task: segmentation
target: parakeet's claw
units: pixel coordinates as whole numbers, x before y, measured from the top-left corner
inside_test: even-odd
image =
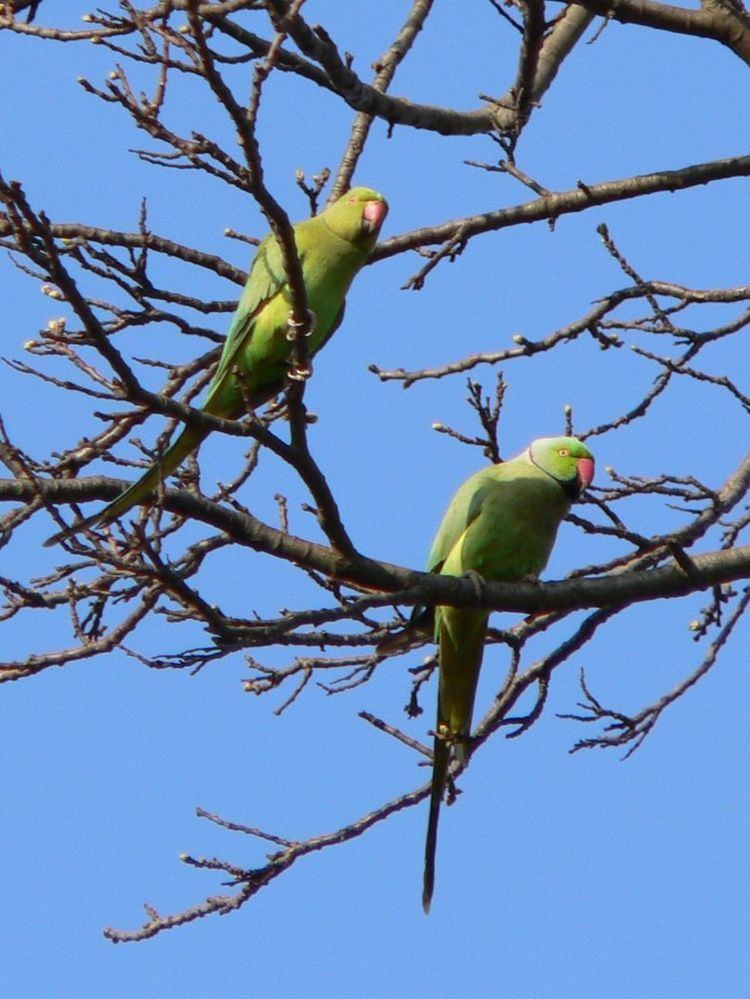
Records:
[[[297,382],[303,382],[309,379],[314,371],[311,363],[307,362],[301,366],[291,366],[287,372],[287,377],[290,381]]]
[[[295,342],[303,330],[305,338],[311,336],[315,328],[316,322],[316,315],[308,309],[306,321],[299,322],[294,319],[294,313],[290,312],[287,321],[286,339],[291,343]],[[293,358],[296,351],[292,348],[289,368],[287,372],[287,378],[293,382],[304,382],[312,376],[312,364],[306,356],[303,360]],[[306,350],[300,352],[306,354]]]
[[[438,739],[449,745],[452,741],[453,737],[450,732],[448,725],[443,722],[441,722],[434,731],[429,732]]]
[[[438,739],[445,743],[455,758],[464,766],[467,759],[467,751],[472,743],[472,737],[467,733],[450,732],[448,726],[444,723],[440,723],[437,729],[432,734]]]
[[[470,580],[474,589],[475,594],[480,601],[484,595],[485,579],[480,573],[473,569],[469,569],[463,574],[463,578],[466,578]]]
[[[294,319],[294,313],[290,311],[287,323],[286,339],[289,341],[295,340],[301,329],[305,330],[304,336],[307,337],[311,336],[315,329],[317,320],[315,313],[307,309],[307,319],[303,321],[299,322]]]

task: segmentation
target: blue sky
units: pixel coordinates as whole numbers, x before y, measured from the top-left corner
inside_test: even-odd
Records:
[[[423,696],[424,716],[406,721],[409,673],[424,652],[384,664],[367,686],[334,698],[311,686],[289,712],[273,715],[284,695],[255,698],[242,692],[247,667],[240,653],[197,674],[150,671],[120,652],[2,687],[3,776],[0,785],[0,918],[5,929],[2,968],[6,994],[21,997],[193,997],[504,996],[553,998],[745,996],[749,972],[750,900],[746,622],[711,675],[668,711],[638,753],[623,764],[613,752],[567,753],[582,729],[555,715],[575,710],[581,666],[603,701],[633,712],[669,688],[703,658],[687,629],[706,596],[627,610],[554,676],[547,714],[522,740],[492,739],[461,779],[462,796],[442,817],[436,898],[429,919],[420,911],[421,868],[426,806],[405,810],[355,842],[308,857],[234,915],[205,919],[146,943],[115,947],[102,937],[103,926],[138,927],[144,900],[167,914],[223,890],[217,877],[181,865],[181,852],[261,866],[265,847],[194,818],[197,806],[292,839],[333,830],[426,779],[413,754],[356,718],[364,708],[424,739],[432,717],[433,688]],[[367,365],[421,367],[508,345],[516,332],[536,339],[582,315],[593,300],[626,283],[594,231],[603,221],[641,275],[703,288],[748,282],[748,182],[736,180],[560,219],[553,233],[543,224],[478,237],[455,263],[437,268],[420,294],[399,290],[420,260],[403,255],[364,269],[349,295],[346,323],[319,359],[305,399],[320,418],[309,436],[361,551],[418,569],[452,492],[482,459],[430,429],[436,420],[475,433],[461,377],[402,388],[377,382]],[[153,230],[247,266],[249,248],[222,236],[226,226],[262,236],[263,220],[248,199],[203,176],[148,167],[128,150],[154,145],[118,111],[85,94],[75,81],[81,73],[99,86],[117,58],[100,46],[56,45],[2,33],[0,42],[0,122],[0,169],[53,218],[133,230],[145,194]],[[570,59],[519,144],[518,165],[549,188],[560,189],[747,152],[747,68],[717,45],[612,25]],[[378,124],[355,179],[384,191],[392,207],[383,235],[530,200],[517,181],[464,166],[464,159],[497,160],[497,148],[485,137],[447,139]],[[549,356],[507,365],[508,394],[501,434],[505,455],[562,426],[562,406],[572,404],[579,430],[606,421],[637,400],[656,374],[645,360],[581,343]],[[745,451],[741,409],[700,385],[678,389],[645,420],[592,443],[599,463],[627,474],[693,474],[718,488]],[[417,100],[474,108],[478,93],[501,93],[515,74],[514,39],[488,4],[440,4],[391,90]],[[268,183],[294,218],[306,211],[293,172],[336,167],[352,118],[331,96],[275,74],[264,92],[259,129]],[[35,454],[68,445],[95,426],[89,401],[65,397],[2,367],[0,412],[12,436]],[[294,571],[245,550],[227,555],[207,589],[239,612],[307,606],[312,590]],[[37,283],[1,261],[2,356],[26,359],[22,344],[65,307],[40,295]],[[306,18],[327,25],[362,74],[392,39],[408,5],[386,0],[380,14],[338,23],[337,3],[307,0]],[[279,463],[265,457],[247,497],[258,516],[274,518],[274,491],[289,493],[293,531],[314,536],[302,493]],[[3,660],[68,642],[65,617],[36,616],[3,624]],[[188,81],[177,81],[169,121],[233,142],[216,103]],[[59,556],[38,546],[52,526],[40,516],[2,556],[1,573],[31,579],[58,563]],[[621,550],[565,526],[546,574],[550,579]],[[202,640],[156,617],[130,643],[143,652],[168,651]],[[228,299],[238,291],[218,278],[164,263],[164,273],[193,293]],[[646,502],[626,507],[637,529],[649,534],[685,522],[680,512]],[[499,647],[487,654],[476,714],[486,711],[507,667]],[[224,477],[241,448],[213,439],[204,448],[205,473]],[[706,355],[713,371],[747,372],[747,351],[739,342]],[[48,0],[37,19],[75,24],[86,5]],[[261,662],[283,666],[291,650],[258,652]],[[174,350],[191,357],[196,343],[175,341]],[[473,375],[491,387],[494,373],[480,367]]]

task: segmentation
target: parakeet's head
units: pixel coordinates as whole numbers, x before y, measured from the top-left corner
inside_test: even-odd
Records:
[[[557,481],[572,499],[577,498],[590,484],[594,478],[595,464],[593,456],[587,447],[578,438],[563,436],[550,438],[540,438],[533,441],[529,447],[527,454],[530,461]]]
[[[354,187],[325,209],[321,216],[335,233],[348,241],[363,245],[369,250],[376,242],[380,229],[388,211],[388,204],[384,197],[373,189],[362,187]]]

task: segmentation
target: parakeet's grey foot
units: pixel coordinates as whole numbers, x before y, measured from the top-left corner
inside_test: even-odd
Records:
[[[473,569],[469,569],[463,573],[463,578],[468,578],[471,582],[475,593],[478,599],[482,599],[486,582],[484,578],[480,573]]]
[[[295,321],[293,312],[290,312],[287,322],[286,340],[292,341],[296,338],[300,329],[305,329],[305,337],[311,336],[315,329],[317,320],[315,313],[307,309],[307,320],[300,322]]]

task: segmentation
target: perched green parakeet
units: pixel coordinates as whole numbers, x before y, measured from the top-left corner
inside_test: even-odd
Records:
[[[231,324],[216,372],[202,408],[206,414],[232,419],[267,402],[283,389],[289,358],[288,323],[292,302],[279,243],[271,233],[260,244]],[[372,189],[356,186],[318,215],[294,225],[295,242],[301,265],[309,309],[314,317],[314,327],[307,341],[308,355],[313,356],[327,341],[342,321],[347,291],[353,279],[369,257],[389,207],[384,197]],[[98,513],[47,539],[49,546],[85,528],[113,520],[151,496],[163,479],[173,472],[210,432],[202,428],[187,426],[165,452],[140,479]]]
[[[525,451],[509,461],[484,468],[469,478],[457,491],[443,519],[428,558],[427,571],[449,575],[476,574],[484,580],[509,582],[535,579],[547,563],[560,524],[572,503],[594,478],[594,460],[587,447],[574,437],[537,438]],[[489,612],[484,609],[435,607],[434,635],[439,647],[439,683],[430,808],[426,840],[422,907],[429,912],[434,886],[438,820],[452,749],[460,762],[465,761],[475,695],[482,659]]]

